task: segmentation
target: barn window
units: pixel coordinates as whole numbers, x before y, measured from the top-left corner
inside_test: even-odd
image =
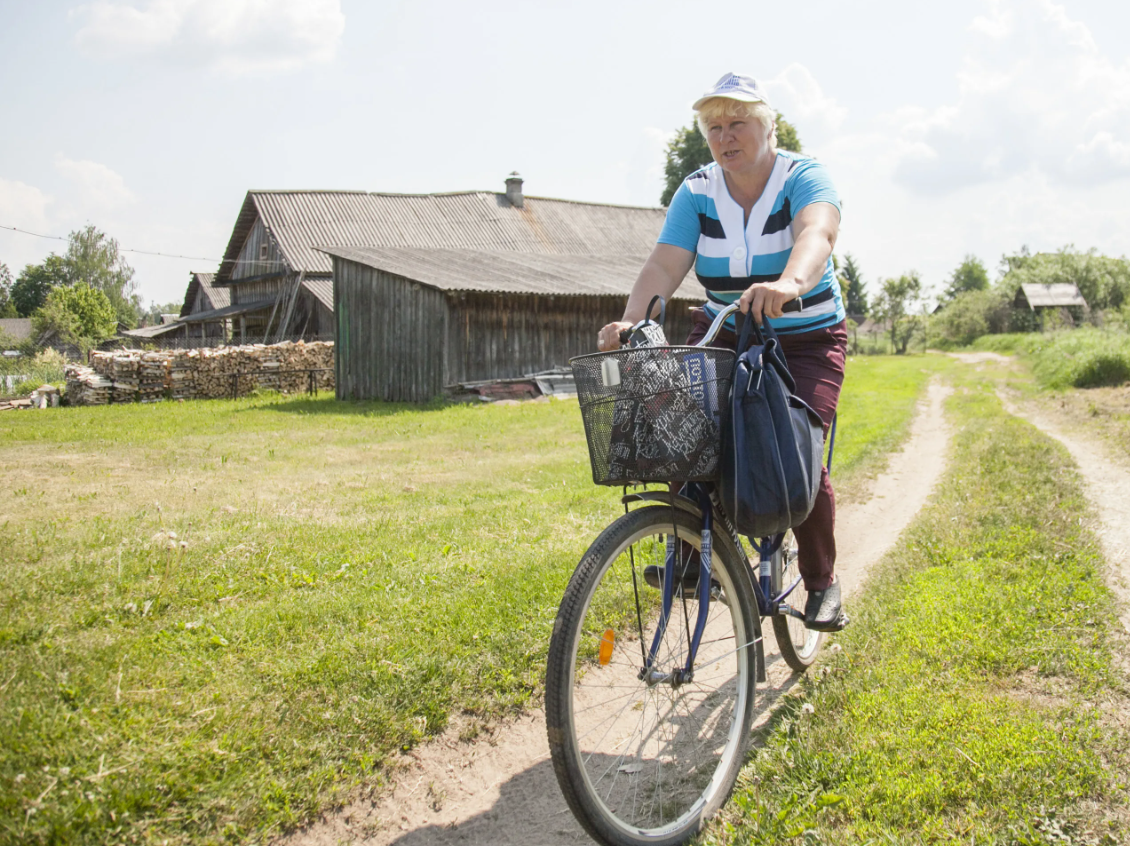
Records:
[[[268,259],[268,244],[265,242],[261,242],[259,250],[259,258],[261,261]]]

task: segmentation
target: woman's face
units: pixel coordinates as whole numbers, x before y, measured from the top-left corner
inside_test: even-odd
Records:
[[[712,120],[707,123],[706,139],[713,158],[725,171],[736,172],[755,167],[771,152],[769,137],[771,130],[766,130],[760,121],[754,118],[721,116]]]

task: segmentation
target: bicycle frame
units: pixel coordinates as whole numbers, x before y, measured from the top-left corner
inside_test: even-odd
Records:
[[[671,521],[673,532],[667,539],[660,619],[651,645],[638,675],[641,680],[648,678],[648,684],[671,683],[676,687],[693,679],[695,661],[708,618],[710,603],[713,599],[711,586],[711,557],[715,522],[721,520],[747,566],[751,566],[738,536],[726,517],[714,488],[702,483],[687,483],[679,494],[670,486],[670,502],[672,509],[679,507],[678,500],[685,499],[695,503],[701,511],[702,526],[700,542],[698,592],[699,604],[694,630],[690,637],[686,666],[669,674],[656,673],[653,668],[674,604],[676,579],[680,583],[687,564],[682,561],[682,550],[675,521]],[[781,534],[759,540],[749,539],[759,558],[758,577],[752,581],[760,617],[783,615],[804,620],[804,613],[793,608],[785,601],[803,579],[799,574],[775,596],[771,572],[772,555],[780,549],[785,536]],[[719,313],[698,346],[707,346],[715,338],[729,316],[739,310],[737,305],[731,305]],[[834,453],[837,415],[831,423],[828,456],[826,465],[830,475]],[[636,494],[628,496],[625,487],[624,505],[634,498],[645,499],[654,498]]]

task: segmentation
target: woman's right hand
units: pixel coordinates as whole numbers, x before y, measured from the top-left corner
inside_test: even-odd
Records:
[[[618,321],[606,325],[598,332],[598,349],[602,352],[617,350],[621,347],[620,335],[621,331],[632,329],[633,324],[626,321]]]

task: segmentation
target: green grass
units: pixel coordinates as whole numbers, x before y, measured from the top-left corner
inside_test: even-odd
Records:
[[[1128,833],[1113,821],[1126,812],[1126,732],[1110,714],[1111,697],[1126,703],[1127,691],[1111,663],[1116,624],[1112,598],[1103,584],[1097,542],[1077,516],[1089,511],[1067,452],[1030,426],[1004,414],[989,386],[970,382],[948,402],[956,433],[950,467],[935,497],[892,554],[874,572],[866,592],[854,606],[853,624],[835,640],[840,650],[806,678],[801,696],[791,698],[766,735],[764,747],[744,773],[730,810],[705,839],[709,843],[776,844],[965,843],[988,844],[1120,843]]]
[[[593,487],[576,403],[417,407],[268,396],[242,400],[78,408],[0,418],[0,540],[0,843],[261,842],[356,791],[379,787],[390,756],[443,729],[454,713],[484,719],[538,704],[549,632],[565,582],[590,541],[621,511],[616,490]],[[852,361],[844,405],[836,472],[866,476],[901,437],[934,358]]]
[[[1130,334],[1121,330],[1102,330],[1088,327],[1078,329],[1039,333],[982,336],[972,346],[976,349],[1023,355],[1029,358],[1035,376],[1040,386],[1047,389],[1084,388],[1120,385],[1130,380]]]

